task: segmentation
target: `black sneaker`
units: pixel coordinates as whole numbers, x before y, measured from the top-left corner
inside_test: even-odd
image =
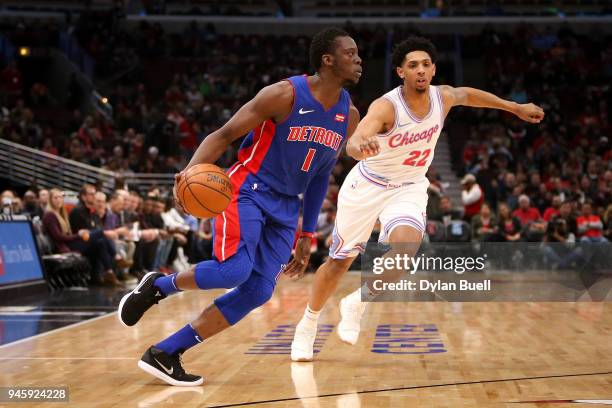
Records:
[[[163,351],[153,346],[151,346],[143,355],[138,365],[142,370],[160,379],[173,386],[195,386],[203,384],[203,377],[186,373],[182,365],[181,353],[174,355],[170,355]]]
[[[157,278],[166,276],[158,272],[149,272],[144,276],[135,289],[125,295],[121,300],[118,309],[118,320],[125,326],[131,326],[135,325],[149,308],[166,297],[153,283]]]

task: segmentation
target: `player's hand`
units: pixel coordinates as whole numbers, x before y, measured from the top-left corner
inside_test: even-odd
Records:
[[[297,244],[294,257],[285,269],[283,273],[288,276],[291,277],[297,276],[299,279],[304,273],[309,261],[311,250],[311,243],[312,245],[311,237],[306,236],[299,238]]]
[[[376,136],[370,136],[368,137],[362,137],[359,143],[359,149],[361,153],[366,157],[364,158],[375,156],[379,154],[380,150],[380,146],[378,140]]]
[[[545,115],[543,109],[536,105],[532,103],[526,104],[519,104],[516,112],[515,113],[519,118],[525,121],[532,123],[539,123],[543,120]]]
[[[173,188],[173,195],[175,203],[175,207],[179,208],[183,212],[187,213],[184,208],[181,204],[180,200],[178,199],[177,192],[178,185],[179,185],[185,172],[175,173],[175,182]]]

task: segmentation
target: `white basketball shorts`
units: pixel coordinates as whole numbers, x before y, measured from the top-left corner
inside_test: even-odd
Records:
[[[349,173],[340,190],[338,200],[338,208],[329,256],[335,259],[340,259],[356,257],[359,252],[363,253],[376,221],[380,218],[381,228],[379,242],[386,242],[394,228],[400,225],[406,225],[414,228],[424,234],[426,225],[427,188],[430,182],[426,179],[413,183],[393,184],[386,181],[379,176],[371,174],[360,162]]]

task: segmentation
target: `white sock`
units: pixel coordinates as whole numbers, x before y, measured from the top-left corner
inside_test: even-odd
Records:
[[[305,325],[308,327],[316,328],[318,320],[321,311],[314,311],[307,305],[303,316],[301,320],[300,324]]]

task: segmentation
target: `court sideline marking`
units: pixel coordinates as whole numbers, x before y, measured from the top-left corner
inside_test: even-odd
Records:
[[[441,387],[469,385],[504,382],[533,380],[555,378],[579,377],[583,376],[610,375],[612,371],[606,372],[585,373],[575,374],[564,374],[543,376],[525,377],[503,379],[491,380],[483,380],[449,383],[414,386],[399,387],[357,391],[344,393],[332,393],[309,397],[299,398],[301,397],[294,397],[278,399],[256,401],[230,404],[208,406],[208,408],[224,408],[254,405],[269,403],[283,402],[319,398],[336,397],[355,394],[366,394],[407,390],[434,388]]]

